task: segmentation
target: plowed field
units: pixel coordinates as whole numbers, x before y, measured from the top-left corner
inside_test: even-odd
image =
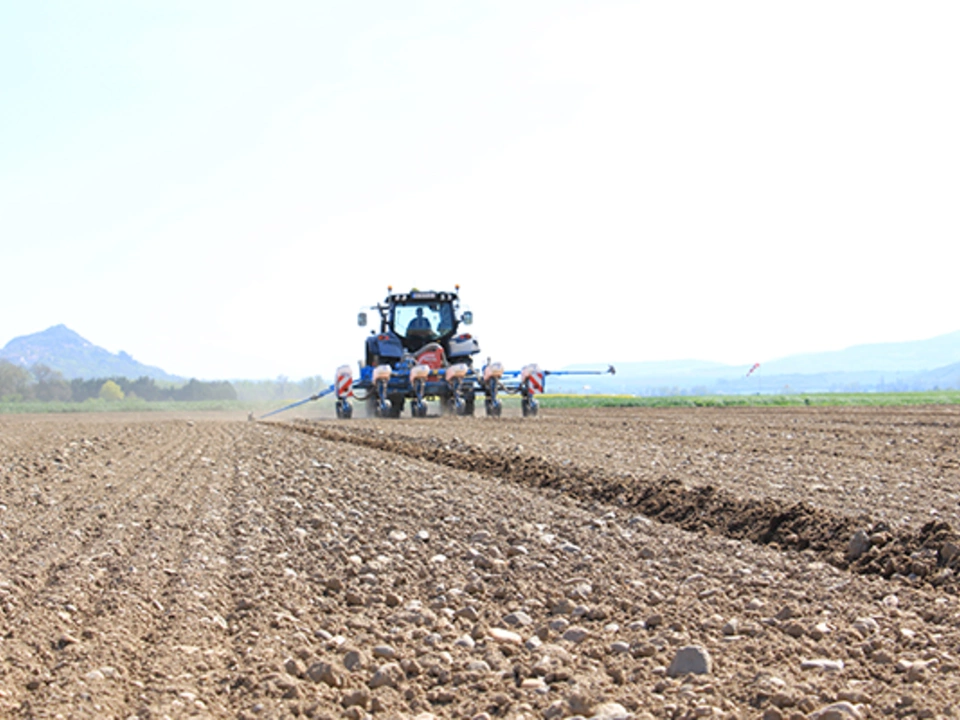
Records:
[[[0,416],[0,718],[530,717],[805,718],[956,717],[960,712],[960,619],[956,571],[960,564],[960,410],[946,407],[895,409],[747,409],[542,411],[539,418],[247,422],[217,417]]]

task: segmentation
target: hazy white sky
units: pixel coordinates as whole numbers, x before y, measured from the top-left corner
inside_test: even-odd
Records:
[[[177,374],[207,378],[331,375],[337,365],[361,358],[364,332],[355,326],[356,311],[385,297],[386,286],[446,289],[456,284],[478,320],[472,328],[487,355],[513,366],[696,358],[743,364],[867,342],[918,339],[958,330],[957,273],[960,252],[960,9],[956,2],[507,2],[127,1],[49,2],[0,3],[0,343],[62,322],[93,342]]]

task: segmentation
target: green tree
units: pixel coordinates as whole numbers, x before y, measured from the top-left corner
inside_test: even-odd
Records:
[[[58,401],[62,402],[69,401],[72,396],[71,386],[63,377],[61,373],[43,364],[38,363],[31,366],[31,372],[36,382],[34,393],[37,400],[44,401]]]
[[[109,401],[116,401],[124,399],[124,394],[120,386],[112,380],[107,380],[101,387],[99,393],[99,398]]]
[[[14,401],[32,398],[32,377],[26,369],[5,360],[0,360],[0,399]]]

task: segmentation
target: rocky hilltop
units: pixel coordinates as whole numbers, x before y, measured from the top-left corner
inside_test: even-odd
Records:
[[[124,351],[114,354],[92,343],[64,325],[60,324],[40,332],[15,338],[6,344],[0,352],[0,360],[5,360],[26,367],[40,363],[62,373],[65,378],[120,377],[136,378],[146,376],[155,380],[174,381],[183,380],[157,367],[140,363]]]

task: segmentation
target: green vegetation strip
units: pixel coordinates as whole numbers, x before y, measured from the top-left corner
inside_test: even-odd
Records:
[[[745,407],[784,406],[904,406],[960,404],[960,390],[890,393],[828,393],[773,395],[644,396],[614,395],[543,395],[537,399],[544,408],[652,407]]]
[[[216,400],[202,401],[157,401],[151,402],[140,399],[107,400],[101,399],[89,399],[82,402],[42,402],[38,401],[16,402],[0,402],[0,414],[33,413],[88,413],[111,412],[179,412],[202,411],[248,411],[252,404],[239,401]]]

